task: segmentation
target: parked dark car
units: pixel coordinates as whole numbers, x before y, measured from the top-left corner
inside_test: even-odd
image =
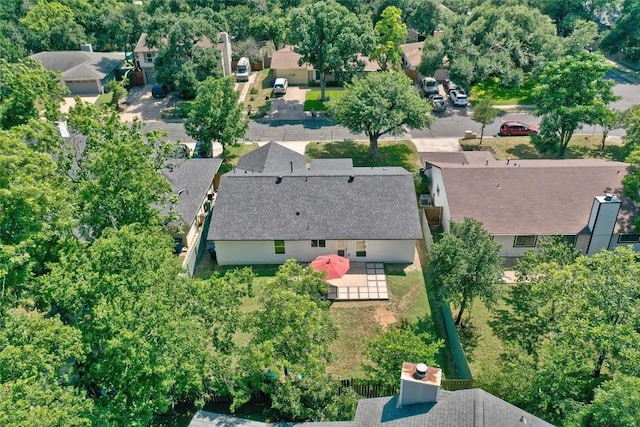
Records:
[[[156,98],[163,98],[167,96],[169,92],[169,88],[166,85],[162,84],[157,84],[152,87],[152,96]]]
[[[501,136],[527,136],[531,134],[537,134],[538,130],[536,127],[519,122],[504,122],[501,126],[498,134]]]
[[[435,95],[431,97],[431,101],[432,107],[434,112],[442,112],[446,111],[446,103],[444,97],[441,95]]]
[[[454,83],[449,79],[445,79],[443,82],[443,86],[446,93],[447,94],[448,94],[453,90],[459,89],[459,86]]]

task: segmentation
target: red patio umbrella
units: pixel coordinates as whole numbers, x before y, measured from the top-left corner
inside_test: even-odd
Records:
[[[327,271],[326,280],[340,278],[350,269],[350,264],[348,259],[335,254],[331,254],[329,255],[322,255],[315,258],[310,264],[315,269],[319,271]]]

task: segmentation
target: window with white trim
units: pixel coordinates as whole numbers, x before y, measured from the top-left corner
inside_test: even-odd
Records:
[[[514,243],[513,247],[534,247],[536,246],[537,236],[535,235],[522,235],[518,236],[515,236]]]
[[[148,63],[153,63],[153,53],[148,52],[146,53],[145,54],[145,62]]]
[[[326,246],[326,240],[311,240],[311,247],[315,248],[318,247],[325,248]]]
[[[356,240],[356,257],[366,257],[366,241],[364,240]]]

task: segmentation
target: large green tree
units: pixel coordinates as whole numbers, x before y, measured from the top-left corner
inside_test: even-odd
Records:
[[[398,8],[394,6],[389,6],[383,12],[380,20],[375,24],[376,40],[376,46],[371,55],[371,59],[376,60],[380,66],[381,71],[400,71],[403,50],[399,45],[404,42],[407,32],[407,27],[402,21],[402,11]]]
[[[368,359],[367,363],[363,364],[363,368],[368,378],[372,380],[377,384],[382,384],[390,388],[397,386],[403,362],[424,363],[430,366],[435,366],[437,354],[444,345],[443,341],[436,339],[429,333],[422,330],[418,324],[405,323],[398,326],[391,326],[388,330],[380,331],[376,337],[366,342],[363,353]]]
[[[60,73],[47,70],[37,61],[29,59],[23,59],[13,63],[0,59],[0,128],[6,129],[18,125],[27,123],[30,119],[39,118],[41,114],[46,118],[52,121],[57,119],[60,114],[60,105],[67,90],[60,83]]]
[[[635,201],[640,203],[640,106],[635,105],[624,112],[624,121],[625,135],[623,138],[625,148],[628,154],[625,161],[631,165],[627,169],[627,174],[623,179],[623,183],[625,195]],[[634,216],[634,224],[637,229],[640,229],[640,215]]]
[[[76,387],[80,368],[86,359],[86,351],[82,343],[80,331],[72,326],[66,326],[56,317],[45,317],[43,313],[14,310],[2,316],[0,332],[0,423],[4,426],[27,426],[36,425],[45,427],[66,426],[92,426],[92,401],[86,397],[82,390]]]
[[[602,41],[601,46],[604,50],[610,53],[620,53],[633,60],[640,60],[640,33],[638,29],[640,26],[640,3],[634,0],[623,0],[620,17],[615,21],[611,30]]]
[[[210,21],[204,17],[196,14],[192,15],[182,14],[177,16],[158,18],[152,22],[152,28],[147,35],[147,45],[151,47],[158,47],[158,53],[154,60],[155,77],[156,81],[177,89],[182,97],[190,99],[195,97],[200,83],[209,77],[222,77],[222,71],[220,55],[215,45],[217,38],[217,31]],[[212,44],[209,46],[207,40]]]
[[[97,238],[107,228],[119,228],[128,224],[138,223],[148,225],[158,225],[161,221],[159,209],[168,199],[170,186],[159,170],[163,165],[156,147],[159,136],[155,133],[143,133],[140,121],[129,124],[121,122],[116,111],[98,113],[94,107],[80,103],[70,111],[70,127],[86,136],[86,149],[82,152],[76,177],[78,204],[80,211],[81,231],[84,237],[91,240]]]
[[[305,5],[291,11],[291,18],[289,34],[289,40],[294,46],[295,51],[301,55],[300,64],[309,63],[320,73],[321,89],[321,100],[325,100],[326,75],[330,73],[338,75],[344,72],[351,73],[363,70],[364,64],[359,55],[369,56],[374,46],[374,38],[371,22],[367,19],[359,17],[334,0],[325,0]]]
[[[605,382],[595,390],[595,396],[591,404],[584,409],[580,417],[583,426],[594,427],[632,427],[637,426],[640,419],[640,378],[635,376],[617,376]]]
[[[197,95],[190,112],[184,123],[185,129],[190,136],[203,143],[200,155],[210,158],[213,141],[221,144],[223,161],[227,163],[229,154],[229,147],[236,145],[239,138],[243,137],[248,127],[248,120],[243,114],[242,104],[238,103],[239,95],[234,89],[234,80],[230,77],[224,78],[209,78],[202,83],[198,89]]]
[[[96,421],[102,425],[147,426],[153,414],[165,412],[181,399],[202,403],[210,393],[224,394],[234,345],[233,336],[241,318],[241,297],[246,296],[246,285],[251,279],[250,274],[236,273],[204,281],[189,278],[184,275],[179,259],[173,253],[173,239],[159,228],[145,227],[136,224],[116,230],[110,229],[90,245],[68,253],[41,282],[37,303],[58,313],[65,322],[81,331],[83,347],[87,350],[87,358],[80,366],[79,383],[94,402]]]
[[[439,288],[445,301],[453,303],[460,308],[455,321],[456,325],[461,323],[463,314],[474,299],[479,298],[489,305],[495,302],[500,291],[500,279],[503,273],[502,260],[499,255],[500,246],[494,242],[492,236],[488,234],[479,221],[466,217],[463,222],[451,222],[450,229],[438,242],[433,245],[430,253],[431,259],[430,264],[435,282]]]
[[[575,56],[568,56],[560,60],[549,63],[538,78],[533,94],[536,107],[535,114],[542,117],[539,134],[533,138],[534,143],[540,152],[553,151],[557,152],[558,157],[562,158],[574,132],[584,124],[595,124],[605,113],[608,104],[617,99],[612,90],[615,83],[611,80],[605,79],[604,75],[611,67],[600,54],[583,52]]]
[[[410,79],[404,74],[392,72],[368,73],[363,79],[356,79],[350,84],[345,85],[345,91],[342,97],[330,103],[330,110],[335,121],[355,133],[363,133],[369,137],[371,156],[374,160],[378,160],[378,139],[384,134],[400,135],[407,129],[418,129],[430,126],[436,120],[429,114],[431,107],[414,88]]]
[[[506,382],[500,381],[488,388],[515,404],[540,415],[554,423],[562,424],[571,418],[592,400],[595,388],[611,374],[636,375],[640,351],[640,341],[637,326],[640,320],[638,305],[640,295],[638,254],[630,248],[618,248],[614,251],[602,251],[591,257],[578,254],[571,248],[557,243],[542,247],[543,252],[525,257],[523,266],[518,263],[519,282],[506,300],[507,307],[502,311],[493,326],[496,333],[505,343],[506,351],[496,369],[503,372]],[[513,382],[513,378],[531,378],[527,380]]]
[[[19,22],[24,27],[29,49],[37,52],[45,50],[75,50],[79,49],[80,43],[86,42],[86,36],[83,27],[77,23],[72,9],[61,2],[40,0],[27,13]]]

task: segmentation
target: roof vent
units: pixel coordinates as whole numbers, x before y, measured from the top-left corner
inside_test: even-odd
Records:
[[[277,176],[276,181],[276,182],[274,183],[279,184],[282,182],[282,176]]]
[[[605,196],[604,200],[607,201],[611,201],[613,199],[613,195],[609,193],[606,193]]]
[[[525,417],[523,416],[525,415],[522,415],[519,421],[520,423],[527,424],[527,421]]]
[[[82,51],[89,52],[93,52],[92,45],[89,43],[82,43],[80,46],[80,50]]]
[[[355,177],[353,176],[355,175],[350,175],[348,181],[348,183],[352,183],[353,182]]]
[[[416,380],[421,380],[426,376],[427,368],[428,370],[427,365],[423,363],[420,363],[416,365],[416,370],[413,376]]]

